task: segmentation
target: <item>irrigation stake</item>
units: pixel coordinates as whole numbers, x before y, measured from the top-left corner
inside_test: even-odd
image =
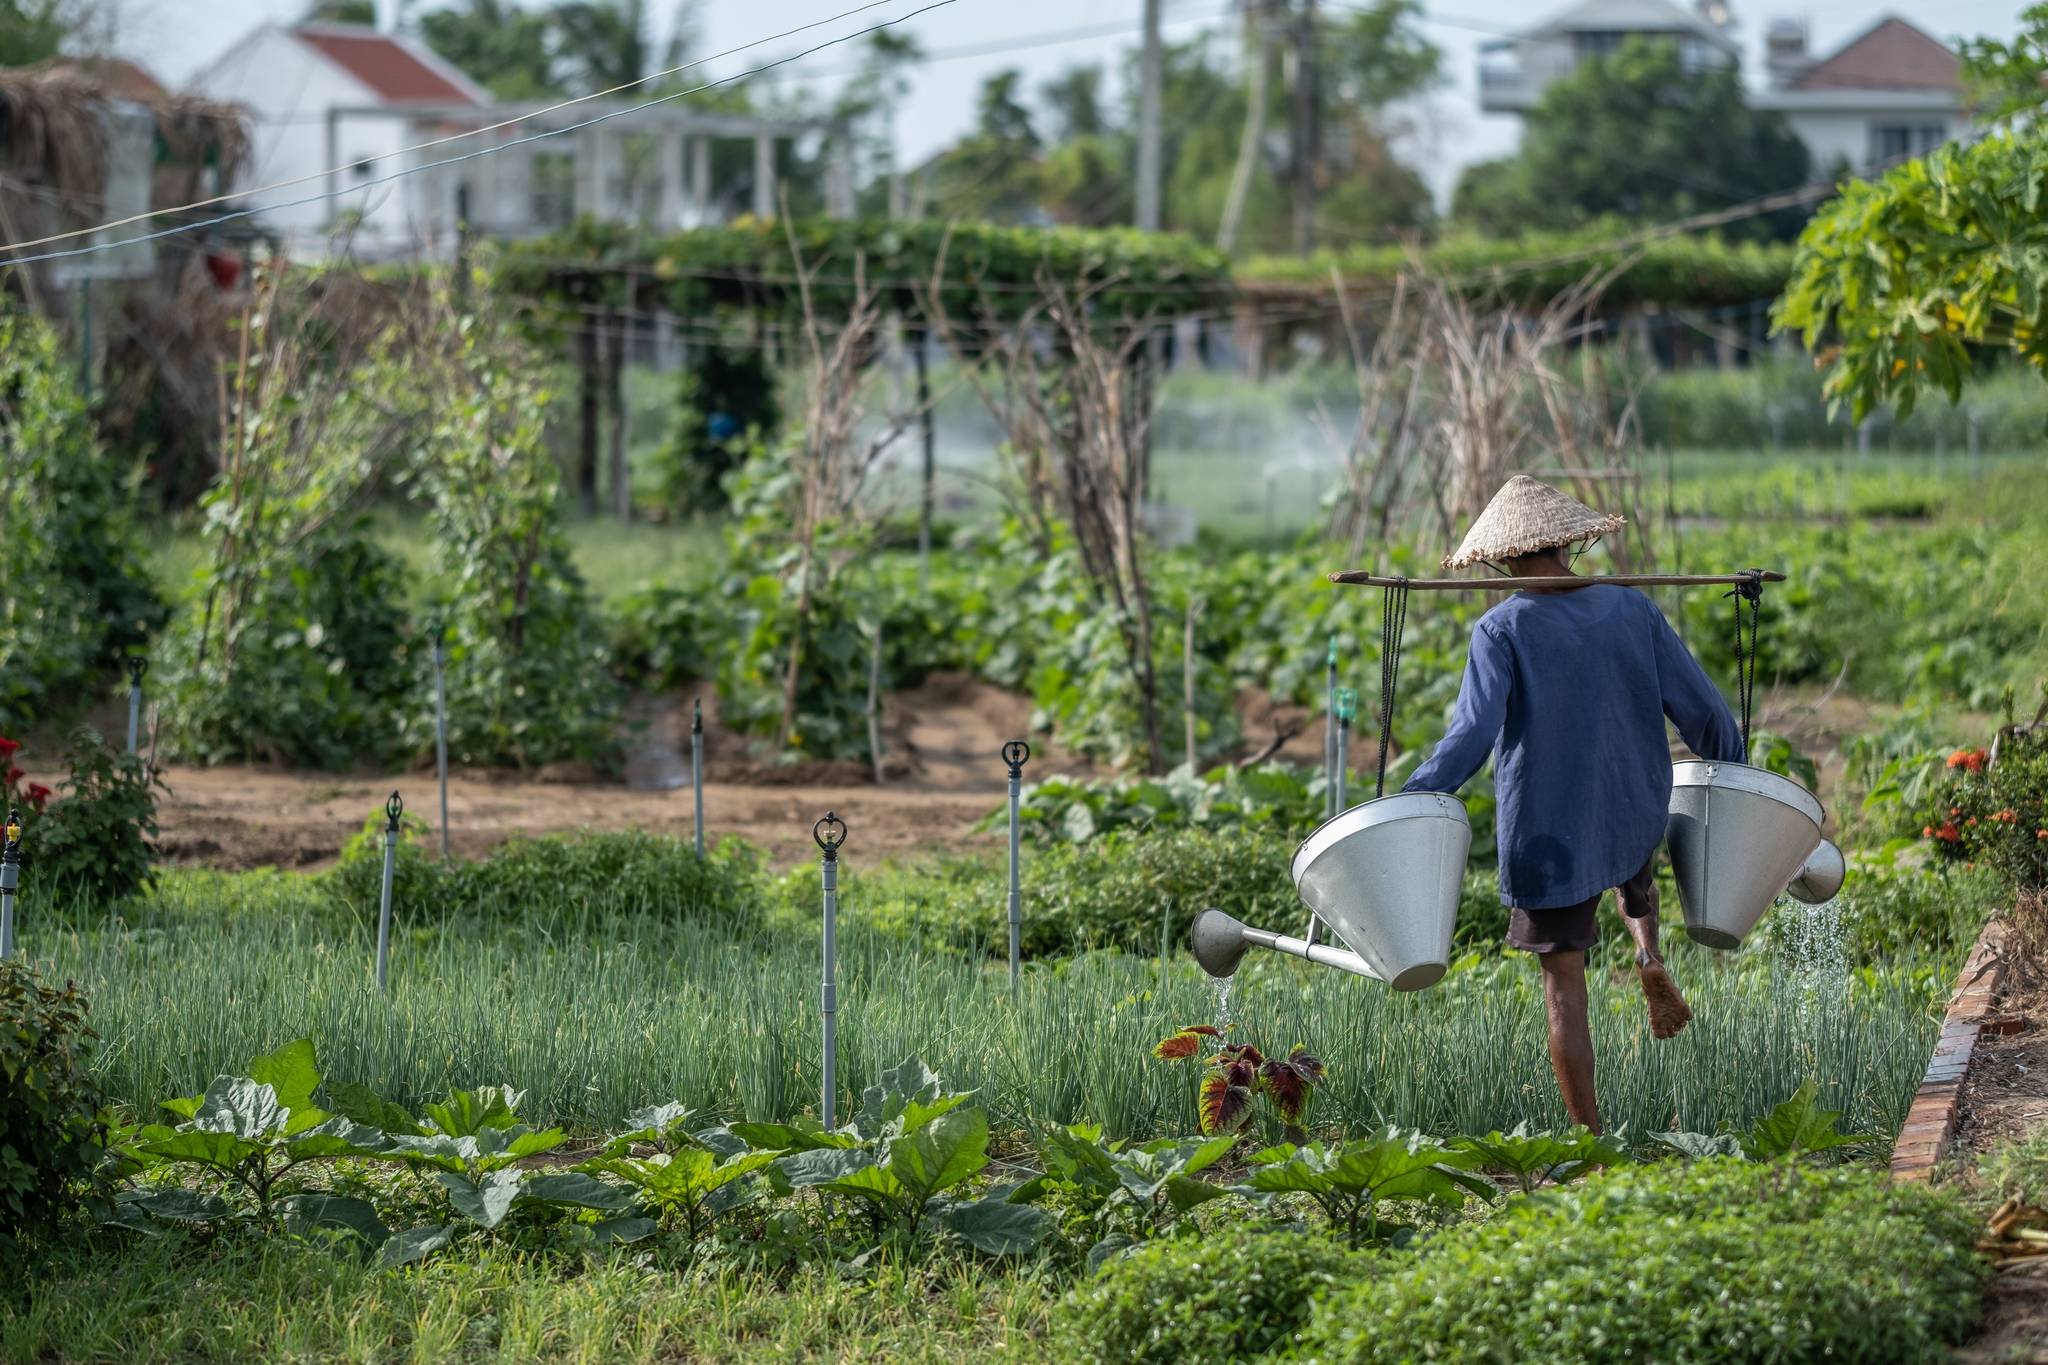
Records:
[[[1337,760],[1333,780],[1334,803],[1339,814],[1345,809],[1345,793],[1348,768],[1348,737],[1357,702],[1357,694],[1355,688],[1340,688],[1337,695],[1336,724],[1336,746]]]
[[[142,697],[142,682],[148,668],[148,660],[141,656],[132,656],[126,661],[130,681],[127,740],[127,752],[132,755],[138,753],[139,732]]]
[[[830,811],[814,825],[813,836],[822,853],[823,921],[822,951],[823,967],[821,996],[822,1042],[821,1121],[827,1130],[835,1127],[836,995],[836,931],[838,852],[847,838],[847,825]]]
[[[1326,663],[1326,725],[1325,746],[1326,816],[1337,814],[1327,786],[1333,778],[1335,766],[1335,718],[1337,691],[1338,663],[1337,643],[1334,634],[1328,640]]]
[[[1184,657],[1183,661],[1185,754],[1191,773],[1196,771],[1197,750],[1195,639],[1195,626],[1204,609],[1205,601],[1197,597],[1188,606],[1184,623]]]
[[[19,875],[21,823],[18,810],[9,809],[6,820],[4,846],[0,846],[0,961],[13,955],[15,902]]]
[[[439,787],[440,819],[440,857],[445,862],[450,857],[449,837],[447,740],[445,674],[447,655],[445,623],[437,621],[434,625],[434,646],[433,655],[435,682],[437,768]]]
[[[1002,757],[1008,768],[1009,866],[1008,909],[1010,986],[1014,1001],[1020,990],[1021,928],[1020,837],[1020,798],[1023,769],[1031,754],[1029,743],[1014,739],[1003,746]]]
[[[387,821],[375,968],[376,987],[381,994],[386,990],[388,971],[388,957],[395,861],[403,804],[399,793],[395,789],[386,804]]]
[[[694,847],[697,855],[701,860],[705,850],[703,783],[703,724],[701,698],[694,701],[691,731],[691,750],[692,784],[694,803]]]

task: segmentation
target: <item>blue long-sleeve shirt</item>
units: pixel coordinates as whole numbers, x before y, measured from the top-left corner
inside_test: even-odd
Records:
[[[1626,880],[1645,864],[1664,836],[1672,775],[1666,716],[1698,757],[1722,762],[1743,760],[1740,730],[1725,702],[1649,597],[1628,587],[1596,584],[1556,594],[1516,593],[1490,610],[1473,625],[1468,662],[1448,731],[1403,790],[1454,792],[1479,771],[1496,748],[1495,785],[1501,895],[1509,906],[1538,910],[1575,904]]]

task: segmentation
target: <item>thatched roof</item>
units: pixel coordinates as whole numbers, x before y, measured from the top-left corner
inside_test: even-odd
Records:
[[[129,97],[133,85],[83,63],[62,62],[41,68],[0,70],[0,172],[17,181],[91,204],[100,198],[105,176],[106,134],[100,111],[113,99],[146,106],[155,116],[159,165],[218,168],[222,185],[230,183],[247,158],[250,140],[239,109],[186,94],[159,92],[142,100]]]

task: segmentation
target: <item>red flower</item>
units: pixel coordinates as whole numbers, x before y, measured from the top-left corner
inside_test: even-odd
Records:
[[[1923,838],[1932,838],[1936,832],[1931,824],[1923,827]]]
[[[11,739],[0,735],[0,760],[9,758],[21,748],[20,742]]]
[[[1935,831],[1934,837],[1945,842],[1957,842],[1961,836],[1954,822],[1948,822]]]
[[[25,797],[38,813],[43,811],[47,802],[54,793],[50,787],[39,783],[32,783],[26,788]]]
[[[2037,840],[2048,840],[2048,828],[2037,829]]]
[[[25,771],[17,766],[10,766],[6,773],[5,785],[11,788],[18,784],[25,775]]]

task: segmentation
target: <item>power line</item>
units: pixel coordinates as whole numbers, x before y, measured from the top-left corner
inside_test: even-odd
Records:
[[[402,157],[515,126],[566,109],[670,77],[691,69],[879,7],[891,0],[869,0],[863,4],[823,19],[799,26],[699,59],[647,75],[602,91],[567,99],[538,110],[528,111],[492,124],[462,131],[385,153],[380,159]],[[187,213],[240,198],[263,194],[323,179],[348,168],[335,165],[319,171],[245,190],[224,193],[177,206],[150,210],[88,228],[74,230],[29,240],[0,245],[0,251],[16,251],[97,233],[169,215]],[[633,109],[615,111],[606,117],[637,111],[687,94],[691,94],[810,55],[829,43],[793,57],[770,63],[737,77],[708,83],[695,89],[663,96]],[[847,39],[856,38],[914,17],[926,10],[918,10],[899,19],[848,35]],[[585,123],[554,131],[565,132],[589,125]],[[275,123],[289,123],[297,120],[288,118]]]
[[[340,190],[325,191],[288,201],[245,208],[118,241],[50,251],[0,260],[0,265],[24,265],[43,261],[96,254],[143,242],[157,240],[277,210],[316,203],[384,185],[415,174],[471,161],[517,147],[564,135],[698,93],[749,78],[823,50],[889,28],[929,12],[954,4],[959,0],[935,0],[894,19],[816,45],[805,50],[749,70],[574,123],[399,170]],[[0,252],[100,232],[119,222],[0,247]],[[129,222],[182,210],[166,209],[122,221]],[[302,177],[287,184],[300,183],[313,177]]]

